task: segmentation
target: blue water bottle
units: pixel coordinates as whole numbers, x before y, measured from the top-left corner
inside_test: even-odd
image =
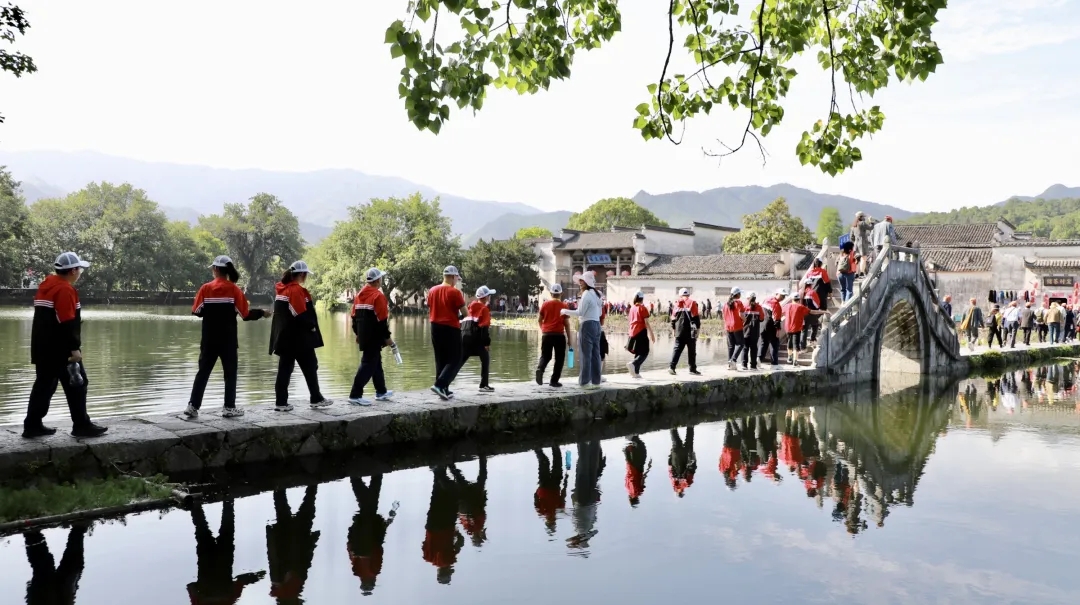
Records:
[[[574,369],[574,350],[571,346],[571,348],[569,348],[568,357],[568,368],[572,369],[573,367]]]
[[[571,453],[568,449],[565,454],[565,468],[568,472],[571,468]]]

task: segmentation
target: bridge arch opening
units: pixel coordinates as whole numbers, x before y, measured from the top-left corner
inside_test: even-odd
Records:
[[[902,299],[895,302],[886,319],[881,338],[879,362],[879,369],[906,374],[921,374],[927,372],[930,368],[924,368],[924,346],[919,318],[916,310],[910,301]]]

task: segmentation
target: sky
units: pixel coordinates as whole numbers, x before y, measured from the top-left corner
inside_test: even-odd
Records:
[[[1015,195],[1035,195],[1054,183],[1080,186],[1080,0],[950,0],[935,31],[946,61],[926,83],[894,84],[873,99],[886,114],[885,130],[860,144],[865,160],[836,178],[799,164],[793,150],[802,132],[827,113],[829,89],[826,74],[810,60],[793,64],[800,72],[787,98],[784,123],[766,138],[767,162],[751,148],[720,162],[701,151],[737,139],[747,115],[724,110],[688,123],[683,145],[643,140],[632,126],[636,105],[647,100],[646,86],[658,78],[667,42],[665,1],[622,1],[623,31],[603,48],[576,56],[572,78],[534,96],[492,89],[481,113],[455,112],[438,136],[414,129],[396,92],[401,66],[383,42],[386,26],[406,14],[406,0],[209,1],[19,0],[32,26],[15,47],[35,58],[39,72],[19,79],[0,73],[0,149],[90,150],[137,159],[236,168],[302,171],[346,167],[372,174],[399,176],[444,192],[479,199],[527,203],[546,210],[583,208],[599,198],[742,185],[785,183],[920,211],[993,203]]]

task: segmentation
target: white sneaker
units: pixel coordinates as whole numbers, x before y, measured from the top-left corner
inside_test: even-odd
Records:
[[[631,376],[632,377],[637,378],[641,376],[635,371],[634,366],[634,362],[631,361],[626,364],[627,369],[628,369]]]
[[[734,361],[729,361],[728,364],[728,369],[731,370],[736,370],[738,366],[737,365]]]
[[[374,403],[371,400],[363,397],[357,397],[355,398],[349,398],[348,402],[353,405],[364,406],[370,406]]]
[[[375,398],[376,401],[389,401],[392,397],[394,393],[391,389],[382,394],[377,394]]]
[[[199,410],[189,403],[188,405],[183,413],[187,418],[192,419],[199,417]]]
[[[310,404],[310,407],[314,409],[320,409],[328,407],[333,405],[333,400],[324,398],[324,399],[318,402],[314,402]]]
[[[293,404],[285,403],[287,404],[275,406],[274,411],[279,412],[291,412],[294,408]]]
[[[234,418],[243,416],[245,412],[242,409],[234,407],[233,408],[225,407],[222,411],[222,418]]]
[[[600,385],[590,383],[585,385],[581,388],[584,390],[597,390],[601,388]]]

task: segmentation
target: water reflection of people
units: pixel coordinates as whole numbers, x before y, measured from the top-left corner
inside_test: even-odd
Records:
[[[487,472],[486,457],[482,455],[478,459],[479,471],[475,482],[468,481],[454,465],[450,464],[450,470],[454,478],[459,502],[458,506],[459,518],[461,525],[470,538],[474,546],[480,547],[486,539],[486,530],[485,526],[487,495],[486,486]]]
[[[777,422],[775,414],[766,414],[757,419],[756,428],[756,439],[757,455],[764,465],[762,472],[766,478],[774,482],[781,482],[781,476],[776,472],[778,467],[777,440]]]
[[[756,435],[758,420],[756,416],[739,419],[736,419],[736,423],[739,428],[741,436],[740,452],[742,460],[740,468],[742,472],[744,481],[750,483],[754,471],[760,466],[761,460],[756,445]]]
[[[733,420],[726,420],[723,445],[719,463],[719,470],[727,487],[733,491],[736,487],[736,481],[742,460],[741,453],[742,438],[740,426]]]
[[[427,518],[425,539],[422,546],[424,560],[437,567],[437,581],[442,584],[450,584],[457,556],[464,544],[464,538],[456,528],[458,504],[455,481],[450,477],[445,466],[432,467],[433,475],[433,488]]]
[[[651,460],[648,459],[646,446],[638,435],[633,435],[623,449],[626,463],[626,476],[625,483],[630,505],[635,508],[639,503],[645,488],[645,479],[651,467]]]
[[[235,523],[234,502],[230,498],[222,502],[222,515],[217,539],[210,529],[201,505],[195,503],[190,511],[195,529],[197,560],[197,581],[187,585],[190,602],[194,605],[231,605],[239,600],[245,587],[259,581],[266,576],[265,571],[241,574],[233,579]]]
[[[574,506],[572,516],[575,533],[567,542],[569,548],[579,550],[581,555],[587,556],[588,541],[598,533],[596,529],[597,511],[601,494],[599,483],[606,463],[599,440],[577,443],[578,458],[575,475],[575,485],[570,497]]]
[[[294,516],[288,502],[285,490],[274,490],[273,497],[277,523],[266,526],[266,537],[271,585],[270,595],[276,598],[279,604],[302,604],[300,597],[309,572],[320,533],[312,530],[314,521],[317,486],[307,486],[302,502]]]
[[[668,461],[670,478],[673,490],[680,498],[684,497],[686,490],[692,485],[697,467],[696,455],[694,451],[694,425],[686,427],[686,439],[682,439],[677,428],[670,429],[670,434],[672,446]]]
[[[361,477],[352,477],[350,481],[359,511],[354,515],[353,522],[348,532],[348,553],[354,575],[360,579],[362,595],[372,595],[378,575],[381,571],[383,556],[383,546],[388,528],[395,519],[398,503],[394,502],[387,519],[379,514],[379,500],[383,474],[374,474],[366,486]]]
[[[545,519],[545,524],[548,535],[554,535],[556,528],[556,518],[559,511],[565,509],[568,474],[563,474],[561,450],[555,445],[552,449],[552,457],[550,461],[542,449],[534,449],[538,464],[538,486],[534,495],[534,506],[537,513]]]
[[[27,531],[24,536],[27,559],[32,571],[32,577],[27,584],[26,597],[26,605],[51,605],[74,604],[79,582],[84,569],[84,539],[89,526],[85,524],[77,524],[70,529],[64,551],[58,567],[44,537],[40,531],[35,530]]]

